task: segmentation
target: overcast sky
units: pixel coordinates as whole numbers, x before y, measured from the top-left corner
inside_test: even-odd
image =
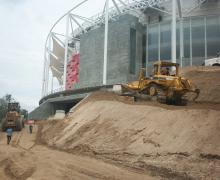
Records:
[[[38,106],[39,99],[41,98],[41,93],[43,65],[44,47],[46,37],[51,27],[56,20],[68,10],[81,1],[82,0],[0,0],[0,97],[4,96],[7,93],[12,94],[15,99],[21,103],[22,108],[32,110]],[[76,13],[82,15],[89,17],[95,14],[103,9],[104,0],[89,0],[87,4],[77,10]]]

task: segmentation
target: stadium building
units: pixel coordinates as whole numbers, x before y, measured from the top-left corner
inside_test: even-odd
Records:
[[[160,60],[165,60],[179,63],[181,67],[202,65],[205,59],[215,57],[220,50],[220,0],[132,0],[128,1],[116,0],[106,0],[103,12],[92,17],[86,17],[74,13],[75,9],[86,4],[88,0],[84,0],[62,16],[54,25],[48,35],[45,47],[45,57],[43,81],[42,96],[39,107],[31,113],[36,118],[40,111],[45,117],[55,113],[56,109],[62,109],[66,111],[84,97],[90,92],[105,87],[110,87],[115,84],[128,82],[137,79],[140,68],[145,67],[149,76],[151,74],[153,62]],[[57,33],[55,29],[62,20],[66,20],[65,33]]]

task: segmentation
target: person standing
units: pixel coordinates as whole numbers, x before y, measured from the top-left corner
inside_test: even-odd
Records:
[[[32,134],[33,128],[32,124],[29,125],[29,130],[30,134]]]
[[[7,136],[7,144],[9,144],[11,140],[13,132],[13,129],[11,128],[7,128],[6,132]]]

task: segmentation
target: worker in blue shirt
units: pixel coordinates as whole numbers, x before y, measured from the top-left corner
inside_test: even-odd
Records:
[[[13,129],[12,128],[8,128],[6,131],[7,137],[7,144],[9,144],[11,140],[13,132]]]

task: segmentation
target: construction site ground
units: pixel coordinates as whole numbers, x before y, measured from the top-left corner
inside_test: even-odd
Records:
[[[127,180],[132,179],[149,180],[164,179],[189,180],[194,179],[203,180],[218,180],[220,177],[220,68],[213,68],[201,67],[199,68],[188,68],[183,71],[184,76],[189,77],[198,87],[201,91],[199,99],[195,102],[189,102],[187,106],[178,106],[162,104],[157,102],[141,101],[134,102],[131,97],[127,97],[119,96],[111,92],[102,91],[94,93],[72,108],[66,118],[60,120],[40,121],[35,124],[33,134],[29,134],[27,127],[20,132],[15,132],[10,145],[6,145],[6,135],[2,131],[0,134],[0,179],[17,179],[40,180],[56,179],[85,180],[101,179],[108,180]]]
[[[86,156],[82,156],[76,155],[44,146],[37,142],[37,124],[34,128],[33,134],[29,134],[27,128],[20,132],[15,133],[12,140],[11,145],[6,145],[6,138],[4,133],[1,133],[0,138],[0,179],[8,180],[13,179],[20,180],[24,180],[26,179],[31,180],[66,179],[80,180],[97,179],[131,179],[154,179],[149,176],[135,171],[134,171],[111,164],[92,158]]]

